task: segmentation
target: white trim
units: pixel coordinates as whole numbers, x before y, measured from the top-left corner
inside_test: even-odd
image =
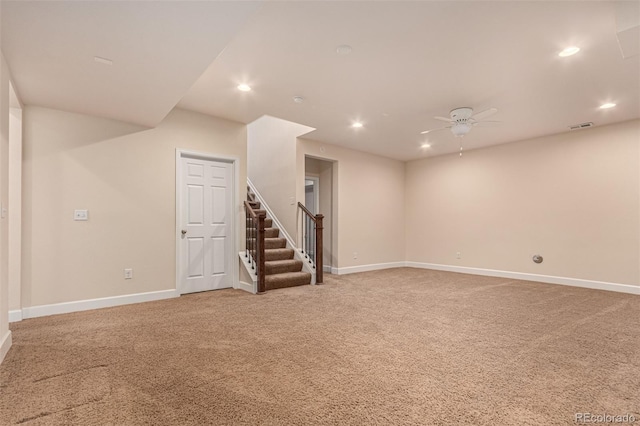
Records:
[[[320,211],[320,199],[319,195],[320,177],[321,176],[309,173],[305,175],[305,180],[310,180],[314,182],[313,189],[313,193],[315,208],[315,212],[311,212],[315,214]],[[306,184],[305,186],[305,202],[306,200]]]
[[[625,284],[596,281],[573,278],[552,276],[497,270],[458,266],[415,262],[406,262],[406,266],[415,268],[439,270],[453,272],[486,276],[499,277],[538,282],[571,286],[610,291],[640,295],[640,286],[636,286]]]
[[[253,294],[257,294],[258,290],[257,281],[257,276],[252,270],[248,260],[245,256],[245,252],[239,252],[238,254],[241,261],[247,273],[252,279],[252,283],[250,284],[242,281],[238,281],[238,286],[235,288],[247,291]]]
[[[179,297],[178,291],[174,289],[117,296],[68,302],[30,307],[22,307],[22,313],[24,319],[89,310],[153,301]]]
[[[406,262],[397,262],[374,264],[339,268],[331,267],[331,273],[339,275],[402,267],[438,270],[477,275],[498,277],[529,281],[578,287],[640,295],[640,286],[624,284],[554,276],[515,272],[449,265],[415,262],[408,261]]]
[[[247,178],[247,183],[261,205],[261,209],[265,210],[268,218],[272,219],[273,224],[280,230],[280,235],[286,239],[290,247],[296,249],[296,245],[294,244],[293,240],[273,213],[273,211],[271,210],[249,178]]]
[[[23,317],[22,309],[17,309],[19,310],[13,310],[9,311],[8,315],[9,315],[8,321],[11,323],[12,322],[17,322],[22,321]]]
[[[328,265],[324,265],[323,268],[323,272],[332,273],[332,267]]]
[[[311,274],[312,278],[311,281],[312,286],[316,284],[316,273],[312,259],[308,258],[303,254],[302,249],[294,248],[294,259],[302,261],[303,265],[303,269],[307,272]]]
[[[239,281],[238,284],[239,285],[235,288],[237,289],[249,292],[250,293],[255,294],[257,293],[253,291],[253,286],[252,284],[241,281]]]
[[[191,158],[230,163],[232,168],[232,212],[231,221],[232,233],[235,237],[231,243],[230,254],[238,252],[238,243],[240,239],[240,232],[239,228],[236,224],[236,216],[243,212],[243,207],[238,202],[241,198],[239,193],[240,189],[239,180],[240,159],[236,156],[228,156],[180,149],[176,148],[175,200],[176,206],[175,224],[176,246],[176,275],[175,288],[178,293],[180,292],[181,262],[180,263],[181,235],[181,208],[182,166],[181,159],[185,157]],[[232,264],[231,273],[231,283],[233,288],[237,288],[239,281],[239,268],[234,265],[230,262]]]
[[[0,342],[0,362],[1,364],[12,345],[12,334],[10,330],[7,331],[7,332]]]
[[[332,268],[332,273],[339,275],[343,275],[347,274],[363,272],[378,270],[394,268],[400,268],[406,266],[406,262],[402,261],[400,262],[396,262],[373,264],[356,266],[339,268]]]

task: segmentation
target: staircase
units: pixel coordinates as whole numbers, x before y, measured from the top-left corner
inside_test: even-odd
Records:
[[[312,277],[310,273],[302,271],[303,267],[303,262],[294,258],[294,250],[291,248],[287,248],[287,240],[280,237],[280,230],[273,226],[273,220],[270,218],[265,218],[265,286],[266,290],[270,290],[311,284]],[[260,202],[256,201],[255,196],[248,187],[247,200],[254,213],[259,214],[261,213],[266,214],[266,210],[261,210]],[[257,236],[257,231],[255,227],[248,227],[246,231],[247,233],[247,241],[254,241]],[[255,244],[247,244],[250,245],[255,247]],[[251,254],[255,257],[255,252]]]

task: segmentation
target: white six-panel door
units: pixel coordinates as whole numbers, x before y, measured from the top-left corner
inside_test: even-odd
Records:
[[[233,208],[232,204],[233,176],[232,163],[181,157],[180,216],[180,232],[179,277],[181,294],[232,287],[233,282],[232,271],[232,220]]]

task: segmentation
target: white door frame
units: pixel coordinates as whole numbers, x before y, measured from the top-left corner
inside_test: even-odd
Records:
[[[310,180],[314,182],[313,189],[314,202],[315,206],[315,210],[314,214],[320,212],[319,189],[320,180],[320,176],[315,174],[306,174],[305,176],[305,180]],[[306,184],[305,187],[306,189]]]
[[[175,193],[176,220],[175,227],[176,249],[176,289],[180,295],[182,293],[180,277],[182,276],[181,254],[181,235],[182,211],[181,207],[182,203],[182,158],[188,158],[222,162],[231,164],[232,170],[231,196],[232,200],[232,216],[230,220],[232,229],[232,241],[229,255],[231,259],[235,259],[238,252],[239,230],[236,225],[238,212],[240,211],[237,205],[239,185],[239,158],[234,156],[226,156],[180,149],[176,149],[176,171],[175,180],[176,184]],[[233,288],[239,288],[239,280],[238,276],[239,272],[237,262],[231,262],[232,269],[230,274]]]

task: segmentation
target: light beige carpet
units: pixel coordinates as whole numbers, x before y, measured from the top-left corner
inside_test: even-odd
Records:
[[[572,425],[576,413],[633,414],[640,425],[640,296],[495,278],[413,269],[395,269],[336,277],[327,274],[325,285],[278,289],[257,297],[234,289],[197,294],[170,300],[26,320],[12,325],[14,344],[0,368],[0,424],[55,425],[61,424],[168,425],[338,425]]]

